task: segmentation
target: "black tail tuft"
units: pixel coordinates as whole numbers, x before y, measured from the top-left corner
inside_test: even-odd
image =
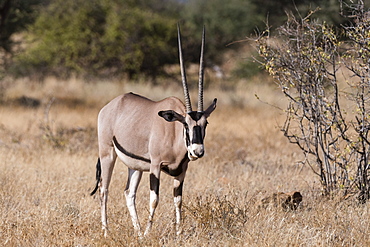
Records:
[[[101,178],[101,166],[100,159],[99,157],[96,165],[96,185],[94,189],[90,194],[92,197],[95,194],[98,189],[100,180]]]

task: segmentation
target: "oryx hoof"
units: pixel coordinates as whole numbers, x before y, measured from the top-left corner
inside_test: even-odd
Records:
[[[139,240],[143,240],[144,238],[144,234],[140,231],[135,232],[137,233],[137,236]]]
[[[150,233],[152,225],[152,222],[149,222],[144,233],[144,236],[146,236]]]
[[[182,229],[178,229],[177,231],[176,229],[176,235],[178,236],[182,234],[183,232],[183,230]]]
[[[108,228],[103,226],[102,229],[103,234],[104,238],[107,238],[108,234]]]

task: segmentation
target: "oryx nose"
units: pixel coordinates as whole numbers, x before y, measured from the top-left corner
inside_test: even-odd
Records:
[[[198,150],[196,150],[194,151],[195,155],[199,158],[203,157],[204,153],[204,149],[202,148]]]

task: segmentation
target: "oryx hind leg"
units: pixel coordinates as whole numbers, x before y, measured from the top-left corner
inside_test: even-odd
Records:
[[[113,149],[113,147],[110,147],[111,150],[106,155],[102,155],[102,152],[100,152],[101,172],[101,185],[100,189],[101,207],[101,211],[102,229],[104,230],[104,234],[106,237],[108,229],[107,218],[107,205],[109,186],[110,183],[113,170],[117,156]]]
[[[142,177],[142,171],[139,171],[128,168],[128,179],[124,194],[125,194],[126,199],[126,203],[131,217],[134,228],[138,233],[139,236],[141,236],[141,229],[136,209],[136,204],[135,202],[137,189]]]

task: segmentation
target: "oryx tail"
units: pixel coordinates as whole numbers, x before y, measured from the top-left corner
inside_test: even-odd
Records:
[[[99,183],[101,179],[101,166],[100,159],[99,157],[96,165],[96,185],[94,189],[90,194],[91,196],[95,194],[99,187]]]

